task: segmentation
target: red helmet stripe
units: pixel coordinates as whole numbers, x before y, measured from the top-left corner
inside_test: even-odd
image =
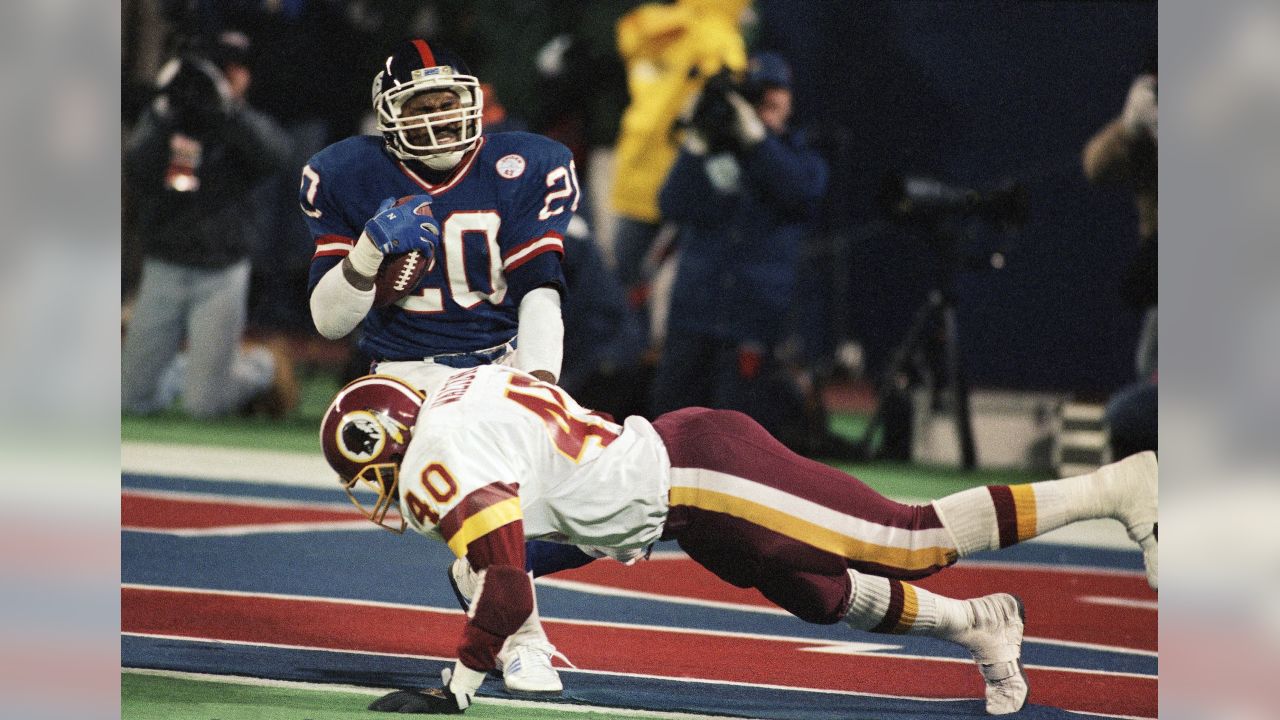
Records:
[[[435,58],[428,44],[423,39],[413,39],[412,43],[418,51],[423,62],[423,67],[433,67],[437,65]]]

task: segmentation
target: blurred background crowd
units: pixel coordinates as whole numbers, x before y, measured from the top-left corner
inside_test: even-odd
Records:
[[[126,335],[146,320],[149,336],[172,353],[139,348],[136,355],[174,359],[132,372],[125,342],[124,410],[144,414],[171,406],[201,364],[224,368],[219,384],[241,388],[229,406],[183,398],[185,411],[203,418],[244,411],[286,417],[298,403],[293,367],[352,378],[368,367],[352,344],[321,341],[307,315],[307,271],[315,248],[296,203],[300,169],[310,155],[338,139],[371,130],[369,84],[392,43],[420,36],[454,49],[485,84],[485,132],[522,129],[553,137],[572,149],[585,197],[566,241],[565,356],[562,384],[590,407],[648,415],[688,404],[741,408],[803,453],[849,459],[895,455],[903,388],[921,385],[1053,392],[1105,401],[1121,454],[1154,445],[1156,362],[1156,3],[964,2],[678,0],[644,3],[626,0],[126,0],[122,4],[122,119],[127,158],[147,141],[144,124],[172,57],[199,56],[254,115],[229,122],[225,142],[257,161],[218,165],[218,146],[179,147],[161,138],[154,169],[124,167],[122,317]],[[163,268],[170,288],[196,291],[182,271],[218,269],[218,310],[203,316],[155,318],[143,300]],[[829,406],[862,397],[885,432],[876,447],[829,432]],[[147,193],[147,171],[163,177],[170,196],[197,182],[226,201],[215,216]],[[200,359],[201,347],[163,324],[178,328],[220,323],[217,360]],[[193,239],[178,244],[162,223],[186,214]]]

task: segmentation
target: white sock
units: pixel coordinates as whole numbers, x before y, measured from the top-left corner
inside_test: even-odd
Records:
[[[975,488],[950,495],[932,502],[940,519],[951,535],[962,557],[981,551],[1006,547],[1080,520],[1113,516],[1107,509],[1113,504],[1105,477],[1099,472],[1057,480],[1015,485],[1004,485]]]
[[[921,635],[950,640],[971,625],[972,621],[968,603],[936,594],[905,582],[859,573],[850,569],[849,574],[853,583],[852,600],[844,622],[857,629],[880,633]]]

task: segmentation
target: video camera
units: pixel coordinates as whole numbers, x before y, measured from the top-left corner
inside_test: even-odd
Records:
[[[223,98],[218,88],[219,78],[213,74],[221,72],[206,59],[192,54],[186,54],[170,61],[162,71],[158,81],[158,96],[173,118],[176,126],[184,132],[197,134],[208,129],[213,120],[223,112]]]
[[[706,141],[708,153],[713,155],[723,152],[735,152],[741,143],[735,131],[736,123],[736,111],[728,99],[729,92],[742,94],[744,89],[739,77],[728,68],[724,68],[707,80],[688,120],[678,120],[675,127],[693,129]]]
[[[1025,189],[1018,183],[1009,181],[987,190],[981,190],[950,185],[934,178],[923,176],[904,176],[892,171],[883,179],[877,198],[883,211],[895,219],[928,223],[936,223],[942,220],[976,217],[1010,232],[1025,226],[1028,214],[1028,201]]]
[[[248,65],[248,38],[237,31],[226,31],[215,36],[197,36],[184,40],[175,56],[163,67],[157,80],[157,93],[162,105],[171,113],[178,128],[188,133],[197,134],[209,130],[225,112],[228,92],[225,68],[231,64]]]

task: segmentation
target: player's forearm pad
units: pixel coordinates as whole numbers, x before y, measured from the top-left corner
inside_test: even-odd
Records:
[[[518,312],[517,350],[514,363],[518,369],[528,372],[543,370],[550,372],[559,379],[562,364],[564,328],[558,291],[550,287],[541,287],[530,291],[521,299]]]
[[[332,340],[344,337],[360,324],[372,306],[376,289],[359,290],[351,285],[343,275],[342,265],[338,264],[332,268],[319,280],[310,297],[310,308],[313,321],[320,334],[326,338]]]
[[[523,569],[505,565],[493,565],[480,572],[475,596],[468,614],[475,626],[497,636],[504,637],[511,635],[520,627],[533,611],[533,592],[531,580]]]

